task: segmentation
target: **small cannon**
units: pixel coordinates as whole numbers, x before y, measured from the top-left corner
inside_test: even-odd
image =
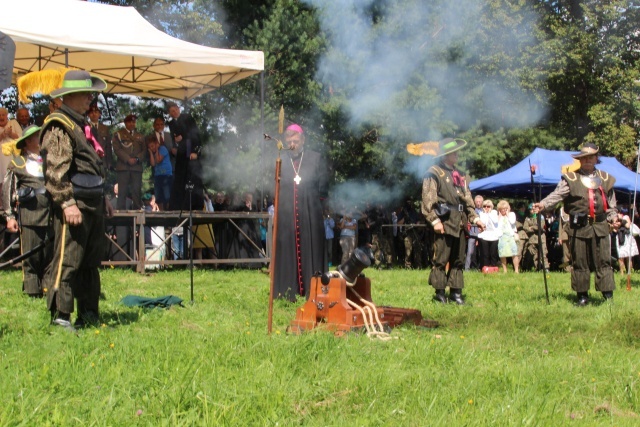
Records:
[[[305,304],[296,311],[296,318],[291,322],[288,331],[295,334],[318,327],[322,327],[331,330],[340,335],[348,331],[359,331],[365,329],[369,333],[379,332],[383,333],[404,322],[411,322],[417,325],[421,324],[422,316],[419,310],[390,307],[378,307],[371,301],[371,281],[362,274],[362,270],[371,265],[371,259],[363,249],[357,248],[346,262],[339,266],[337,270],[312,276],[309,297]]]

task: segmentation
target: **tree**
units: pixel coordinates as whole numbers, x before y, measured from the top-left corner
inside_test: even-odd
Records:
[[[264,51],[265,55],[265,132],[275,134],[279,106],[284,105],[288,122],[299,122],[306,128],[309,145],[326,153],[332,161],[333,183],[372,180],[391,191],[416,194],[427,162],[408,156],[405,144],[456,135],[471,142],[461,158],[472,176],[483,177],[515,164],[536,146],[553,149],[575,149],[584,141],[593,141],[629,165],[634,161],[638,119],[639,0],[613,1],[579,0],[471,0],[459,1],[380,0],[333,2],[326,0],[203,1],[121,1],[111,3],[133,5],[161,29],[184,39],[213,46]],[[271,164],[276,155],[273,144],[261,139],[260,80],[252,77],[197,98],[190,104],[208,142],[210,180],[217,188],[251,190],[273,181]]]
[[[546,40],[538,48],[552,52],[548,57],[549,70],[547,82],[551,99],[551,110],[550,123],[567,137],[577,142],[569,148],[575,149],[583,141],[596,142],[605,153],[617,156],[626,164],[632,163],[635,158],[635,139],[638,133],[638,120],[640,112],[638,81],[639,76],[640,36],[637,25],[640,20],[640,2],[632,0],[602,2],[595,0],[569,0],[549,1],[539,0],[538,7],[543,18],[541,28],[546,34]]]

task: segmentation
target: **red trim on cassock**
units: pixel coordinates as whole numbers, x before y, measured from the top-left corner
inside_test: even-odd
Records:
[[[298,285],[298,290],[300,295],[304,295],[304,286],[302,272],[301,252],[300,235],[299,209],[298,202],[298,184],[294,184],[293,189],[294,193],[293,197],[294,205],[294,222],[295,234],[296,256],[297,271]],[[299,171],[299,160],[297,167]]]

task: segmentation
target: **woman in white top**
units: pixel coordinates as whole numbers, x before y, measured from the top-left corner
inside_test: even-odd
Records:
[[[498,242],[501,232],[498,227],[498,213],[493,207],[493,202],[487,199],[483,201],[482,209],[483,211],[479,214],[481,222],[485,224],[485,230],[478,235],[482,254],[482,267],[488,266],[497,267],[498,265]]]
[[[510,211],[510,204],[505,200],[500,200],[497,206],[498,214],[498,227],[501,233],[498,242],[498,251],[503,270],[503,272],[507,273],[507,258],[512,258],[515,273],[519,273],[519,256],[517,248],[517,240],[519,239],[516,228],[516,218],[515,213]]]

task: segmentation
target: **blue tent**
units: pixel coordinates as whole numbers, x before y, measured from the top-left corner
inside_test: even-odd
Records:
[[[471,182],[469,186],[472,192],[481,194],[496,193],[514,197],[530,198],[532,193],[530,165],[535,165],[534,181],[536,189],[536,193],[541,192],[544,196],[554,190],[560,180],[562,167],[573,163],[574,159],[570,155],[577,153],[568,151],[556,151],[537,148],[530,154],[514,166],[498,174]],[[599,156],[601,163],[595,167],[613,175],[617,179],[614,188],[617,192],[628,193],[633,193],[637,179],[640,187],[640,175],[633,172],[612,157]]]

